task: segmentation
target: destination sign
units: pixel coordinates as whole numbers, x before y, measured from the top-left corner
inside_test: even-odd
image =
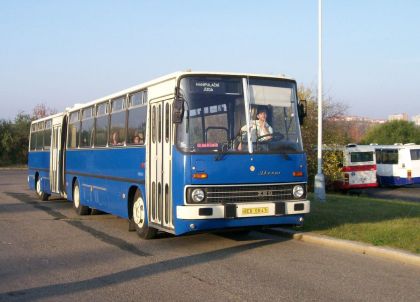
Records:
[[[198,91],[202,92],[213,93],[223,93],[224,91],[224,83],[213,81],[196,81],[195,84],[195,88],[194,90],[198,92]]]
[[[240,80],[234,79],[225,80],[223,79],[201,78],[190,78],[189,81],[189,92],[199,94],[215,94],[219,95],[226,94],[240,94],[242,91],[241,84]]]

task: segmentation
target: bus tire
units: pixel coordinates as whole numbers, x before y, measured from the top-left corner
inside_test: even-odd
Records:
[[[36,191],[36,193],[39,199],[43,201],[47,201],[49,197],[49,194],[46,193],[41,190],[41,181],[39,177],[38,178],[37,176],[35,185]]]
[[[79,186],[77,180],[74,185],[73,192],[73,207],[78,215],[89,215],[90,213],[90,208],[81,204],[80,201],[80,191]]]
[[[138,236],[144,239],[151,239],[155,237],[157,233],[157,229],[148,226],[146,207],[143,199],[139,191],[137,191],[134,196],[132,204],[132,215],[131,219]]]

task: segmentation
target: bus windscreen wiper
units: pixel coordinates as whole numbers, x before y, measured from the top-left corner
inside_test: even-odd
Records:
[[[218,151],[217,155],[215,157],[215,161],[218,161],[223,159],[224,157],[228,152],[229,151],[228,144],[222,144],[220,149]]]

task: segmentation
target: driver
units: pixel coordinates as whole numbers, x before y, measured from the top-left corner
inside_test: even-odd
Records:
[[[257,109],[257,111],[256,120],[251,121],[250,125],[251,141],[254,142],[262,142],[267,141],[272,139],[273,130],[271,126],[266,122],[267,116],[267,112],[265,108],[261,107]],[[246,126],[245,124],[241,129],[242,134],[243,133],[247,131]],[[242,149],[242,144],[240,143],[238,147],[238,151]]]
[[[265,108],[264,107],[260,107],[257,111],[257,120],[255,120],[251,121],[250,129],[251,135],[251,140],[256,143],[258,137],[258,142],[265,141],[272,139],[272,135],[273,131],[272,127],[266,122],[267,117],[267,113]],[[246,125],[245,125],[240,130],[246,132]]]

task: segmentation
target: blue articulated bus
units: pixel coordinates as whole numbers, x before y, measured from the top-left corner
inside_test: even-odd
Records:
[[[311,204],[307,198],[307,172],[306,157],[303,151],[300,129],[306,111],[304,102],[298,100],[295,80],[284,76],[199,72],[177,72],[85,104],[78,104],[59,114],[34,121],[31,128],[28,184],[44,201],[52,194],[59,194],[70,201],[78,214],[87,215],[96,209],[128,219],[130,228],[146,239],[154,237],[159,230],[177,235],[194,232],[223,229],[283,225],[300,225]]]

